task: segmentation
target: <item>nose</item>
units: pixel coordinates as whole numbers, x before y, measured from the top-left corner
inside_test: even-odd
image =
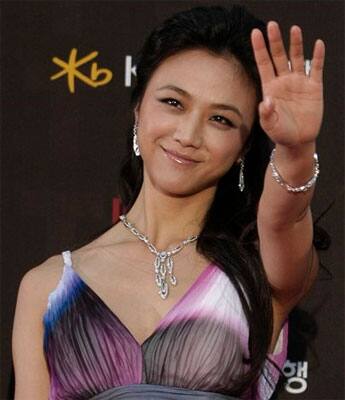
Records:
[[[173,135],[174,140],[180,143],[181,146],[186,147],[192,147],[199,148],[202,143],[202,132],[201,119],[196,115],[190,117],[182,118]]]

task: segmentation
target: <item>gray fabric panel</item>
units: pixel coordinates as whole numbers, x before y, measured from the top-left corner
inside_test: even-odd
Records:
[[[187,400],[191,399],[196,400],[196,399],[205,400],[236,400],[235,397],[223,395],[218,393],[208,392],[160,385],[146,384],[134,384],[130,385],[122,386],[110,389],[95,396],[89,400],[138,400],[136,399],[145,400],[157,399],[162,400]]]

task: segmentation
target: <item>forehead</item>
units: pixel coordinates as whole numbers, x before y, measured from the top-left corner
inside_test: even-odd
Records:
[[[252,102],[255,92],[254,86],[249,80],[242,66],[236,58],[229,55],[218,55],[210,52],[204,49],[194,49],[183,51],[173,55],[164,60],[153,73],[147,88],[153,90],[168,83],[178,86],[189,92],[193,96],[213,102],[218,102],[223,100],[234,101],[236,100],[238,104]]]
[[[175,78],[180,78],[186,80],[193,77],[192,81],[199,80],[205,80],[214,84],[219,83],[240,81],[249,85],[249,81],[240,62],[233,56],[229,55],[219,55],[211,52],[206,49],[192,49],[179,52],[163,60],[154,72],[150,80],[157,80],[167,78],[166,73],[168,72],[174,75]]]

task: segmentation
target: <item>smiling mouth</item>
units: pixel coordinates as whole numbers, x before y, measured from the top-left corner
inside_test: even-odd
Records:
[[[166,150],[167,149],[162,148],[166,157],[175,162],[181,165],[191,165],[196,164],[200,161],[193,160],[188,158],[186,158],[175,152]]]

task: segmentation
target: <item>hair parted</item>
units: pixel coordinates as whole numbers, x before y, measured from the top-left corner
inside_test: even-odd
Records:
[[[256,215],[258,203],[263,187],[264,176],[271,149],[271,143],[260,126],[257,113],[246,145],[245,172],[246,189],[242,193],[237,189],[239,166],[235,164],[219,181],[214,199],[206,215],[203,228],[197,241],[197,250],[224,270],[238,292],[249,325],[249,359],[242,359],[247,366],[246,373],[233,381],[230,390],[223,390],[224,394],[239,396],[249,391],[263,371],[273,331],[273,317],[271,291],[257,247]],[[175,14],[164,21],[150,33],[138,55],[136,71],[137,75],[136,83],[131,95],[131,104],[133,108],[141,102],[150,78],[159,65],[170,56],[189,49],[204,49],[218,55],[234,57],[241,67],[243,72],[255,89],[258,104],[261,100],[262,96],[260,79],[253,53],[250,37],[253,27],[262,30],[267,45],[266,24],[249,13],[244,6],[235,5],[230,9],[220,6],[199,6]],[[128,153],[122,164],[119,182],[119,193],[124,210],[130,209],[138,196],[143,180],[143,163],[141,157],[135,157],[132,151],[132,132],[129,128],[128,141]]]

